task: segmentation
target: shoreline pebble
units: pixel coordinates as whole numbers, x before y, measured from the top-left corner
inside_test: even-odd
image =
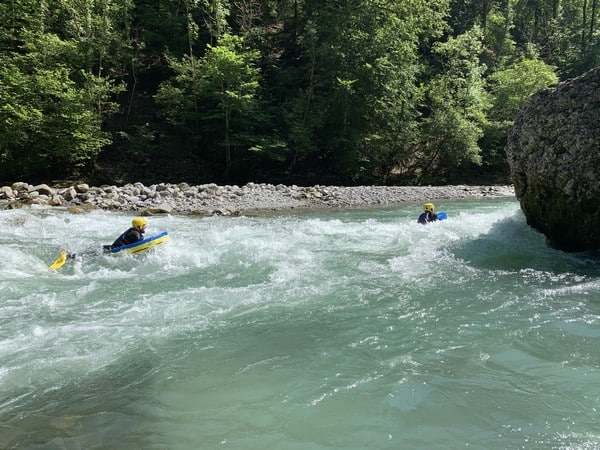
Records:
[[[433,201],[454,199],[515,197],[514,189],[511,185],[485,186],[452,185],[446,186],[362,186],[350,187],[317,185],[305,187],[250,182],[243,186],[208,184],[193,186],[186,183],[171,184],[163,183],[146,186],[139,182],[122,186],[110,186],[92,187],[84,183],[59,188],[51,187],[45,184],[33,185],[18,181],[10,186],[0,186],[0,209],[15,208],[31,205],[74,208],[88,210],[95,209],[137,212],[142,215],[169,214],[239,215],[245,212],[299,209],[382,207],[408,202]]]

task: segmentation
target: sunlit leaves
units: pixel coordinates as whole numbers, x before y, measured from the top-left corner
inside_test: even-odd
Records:
[[[257,91],[259,87],[260,72],[255,63],[259,55],[257,51],[247,48],[241,37],[224,33],[216,46],[208,45],[204,58],[186,58],[171,61],[171,67],[176,71],[176,76],[162,85],[156,97],[158,102],[164,107],[168,119],[176,126],[195,129],[197,133],[209,126],[214,130],[223,130],[216,133],[214,142],[206,138],[203,145],[215,149],[225,147],[225,162],[228,166],[232,160],[232,147],[253,148],[254,152],[258,147],[253,145],[251,136],[247,132],[247,126],[252,127],[252,114],[256,113]]]
[[[494,95],[494,106],[492,110],[492,118],[501,121],[512,121],[516,116],[520,108],[526,99],[540,89],[558,83],[558,78],[555,73],[555,69],[537,58],[526,58],[524,57],[502,70],[497,71],[488,78],[491,85],[491,90]]]
[[[92,99],[89,91],[79,88],[69,78],[67,68],[45,69],[36,69],[30,74],[24,73],[12,64],[0,69],[0,134],[3,138],[0,142],[1,161],[5,168],[10,168],[17,174],[36,173],[40,174],[66,167],[77,167],[86,164],[102,147],[110,142],[107,134],[100,131],[100,118],[90,106]]]
[[[433,51],[440,57],[442,71],[434,76],[427,87],[427,105],[430,111],[423,122],[423,141],[421,151],[426,171],[423,175],[425,180],[430,180],[433,173],[454,167],[466,162],[473,163],[481,163],[481,156],[478,141],[483,135],[483,127],[486,122],[486,112],[490,105],[490,99],[484,88],[484,80],[483,76],[485,68],[479,61],[483,38],[481,29],[476,26],[467,32],[461,35],[436,44]]]

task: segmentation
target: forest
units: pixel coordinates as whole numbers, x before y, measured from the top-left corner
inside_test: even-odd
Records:
[[[510,181],[504,150],[507,134],[523,102],[534,92],[580,74],[600,64],[597,0],[2,0],[0,14],[0,181],[59,182],[74,180],[114,184],[139,181],[146,183],[171,182],[242,184],[249,181],[294,184],[402,184],[501,183]]]

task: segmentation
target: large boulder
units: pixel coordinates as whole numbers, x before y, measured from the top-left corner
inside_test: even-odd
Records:
[[[528,224],[546,235],[557,248],[568,251],[600,250],[600,66],[577,78],[562,82],[554,88],[541,91],[531,97],[523,107],[509,135],[506,151],[515,189],[515,194],[520,203]]]

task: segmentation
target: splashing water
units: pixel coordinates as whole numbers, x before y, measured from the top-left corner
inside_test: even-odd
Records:
[[[100,212],[77,215],[58,210],[30,209],[1,211],[0,284],[0,448],[312,449],[485,448],[597,448],[600,444],[599,408],[600,392],[600,263],[587,255],[562,253],[549,247],[541,235],[528,228],[515,200],[438,201],[450,219],[424,226],[415,223],[421,205],[409,204],[390,209],[282,213],[239,218],[174,216],[149,218],[149,235],[168,229],[173,240],[156,251],[142,255],[84,255],[55,272],[47,268],[61,248],[80,253],[109,243],[129,225],[130,215]]]

